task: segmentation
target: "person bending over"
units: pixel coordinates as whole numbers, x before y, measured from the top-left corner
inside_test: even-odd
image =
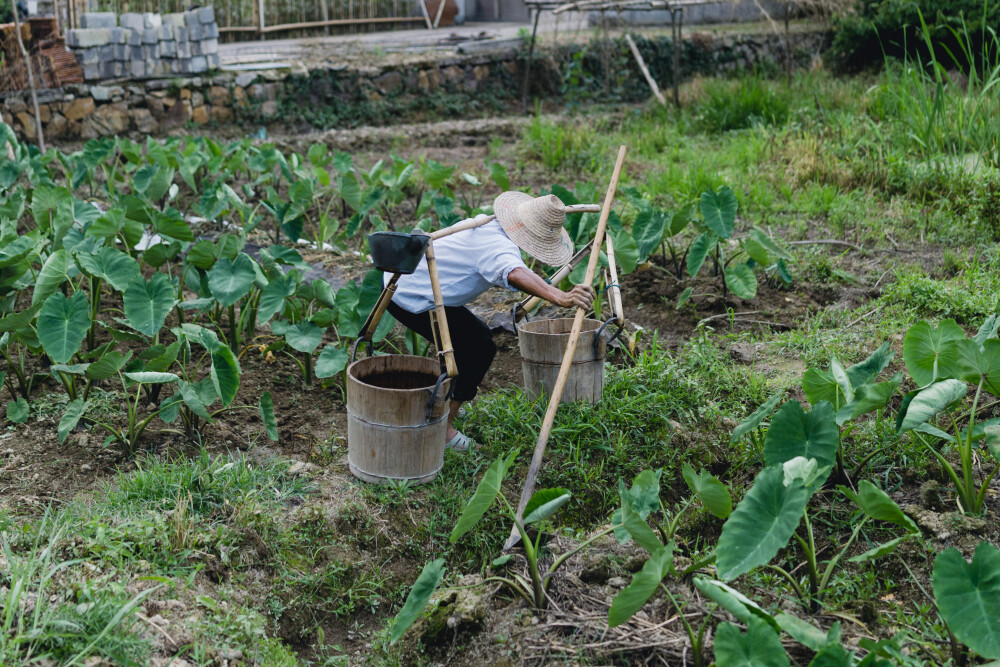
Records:
[[[465,306],[490,288],[496,286],[527,293],[563,307],[581,307],[589,311],[596,295],[591,285],[577,285],[567,292],[548,284],[527,267],[522,259],[521,250],[550,266],[563,266],[573,255],[573,244],[564,228],[565,206],[555,195],[534,198],[522,192],[506,192],[495,198],[494,209],[497,219],[482,226],[453,234],[434,242],[434,250],[448,326],[450,330],[458,372],[449,408],[447,435],[447,447],[460,451],[467,451],[473,443],[454,428],[454,420],[462,404],[473,399],[497,352],[489,327]],[[426,258],[422,258],[414,273],[400,278],[388,310],[401,324],[430,341],[433,337],[430,316],[434,305]]]

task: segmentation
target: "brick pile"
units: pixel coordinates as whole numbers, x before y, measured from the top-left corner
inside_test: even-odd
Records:
[[[218,30],[213,7],[202,7],[185,12],[163,15],[152,13],[123,13],[119,18],[113,13],[86,13],[81,16],[82,28],[66,31],[66,45],[75,53],[87,81],[117,78],[143,79],[198,74],[220,68]]]

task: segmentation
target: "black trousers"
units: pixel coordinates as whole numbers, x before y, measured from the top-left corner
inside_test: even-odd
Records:
[[[488,326],[465,307],[446,307],[445,311],[452,340],[458,372],[452,397],[459,401],[469,401],[476,396],[479,386],[493,361],[498,350],[492,339],[492,333]],[[388,312],[407,328],[412,330],[429,341],[434,342],[429,312],[414,314],[390,302]]]

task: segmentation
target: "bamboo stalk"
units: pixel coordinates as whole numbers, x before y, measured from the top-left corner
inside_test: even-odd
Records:
[[[624,326],[624,314],[613,242],[611,235],[606,235],[606,252],[608,259],[611,280],[608,284],[609,300],[612,306],[612,311],[619,326]]]
[[[546,448],[565,387],[582,328],[585,313],[583,308],[578,307],[567,346],[538,437],[517,510],[517,520],[521,520],[525,508],[533,493]],[[623,144],[620,149],[605,199],[591,251],[583,284],[592,284],[595,275],[608,220],[627,150]],[[515,525],[503,549],[509,551],[519,540],[519,534]]]
[[[16,38],[20,51],[25,62],[26,69],[33,107],[36,130],[36,136],[41,153],[45,153],[46,149],[42,124],[39,108],[35,79],[33,73],[33,68],[30,56],[24,44],[21,33],[21,23],[16,2],[16,0],[11,0],[11,5],[13,12],[15,28]]]
[[[642,56],[630,35],[626,32],[625,39],[631,51],[639,66],[642,73],[655,96],[661,105],[666,106],[666,101],[656,82],[651,75]]]
[[[425,253],[435,306],[433,311],[435,321],[433,329],[436,335],[439,355],[444,357],[446,371],[449,378],[457,377],[458,371],[454,356],[454,350],[447,321],[433,247],[433,242],[429,242]]]

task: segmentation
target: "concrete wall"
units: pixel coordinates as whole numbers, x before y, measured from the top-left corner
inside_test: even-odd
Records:
[[[40,113],[47,139],[73,140],[127,134],[139,139],[148,134],[186,133],[192,125],[239,123],[253,126],[275,122],[313,125],[327,130],[341,122],[351,125],[409,121],[408,111],[433,108],[433,102],[448,96],[451,115],[482,114],[487,102],[501,100],[519,110],[525,52],[516,47],[501,51],[463,55],[435,56],[401,65],[355,69],[326,69],[303,74],[286,71],[222,72],[213,75],[79,85],[39,91]],[[784,67],[786,47],[783,36],[768,34],[713,36],[707,33],[694,33],[681,44],[681,79],[701,74]],[[564,92],[566,66],[580,66],[580,45],[540,50],[532,67],[531,96],[558,99]],[[650,70],[664,89],[671,84],[673,44],[664,36],[649,40],[636,36]],[[0,98],[0,111],[18,135],[33,141],[35,129],[28,92],[19,92]],[[622,41],[614,42],[628,66],[613,73],[624,93],[622,102],[639,102],[649,98],[649,90]],[[589,48],[582,61],[596,90],[582,87],[568,92],[580,99],[603,97],[604,76],[598,48]],[[808,66],[812,58],[824,48],[828,36],[824,33],[797,33],[793,35],[793,61],[799,66]],[[307,113],[316,110],[344,110],[344,114],[321,117]],[[381,121],[370,115],[374,109],[383,112]],[[433,118],[446,120],[440,111],[433,111]]]
[[[75,54],[83,70],[86,82],[120,78],[141,79],[180,75],[200,74],[219,68],[218,42],[219,32],[213,8],[205,7],[186,12],[162,15],[153,13],[123,13],[120,18],[113,13],[86,13],[81,16],[80,29],[66,30],[66,45]]]

